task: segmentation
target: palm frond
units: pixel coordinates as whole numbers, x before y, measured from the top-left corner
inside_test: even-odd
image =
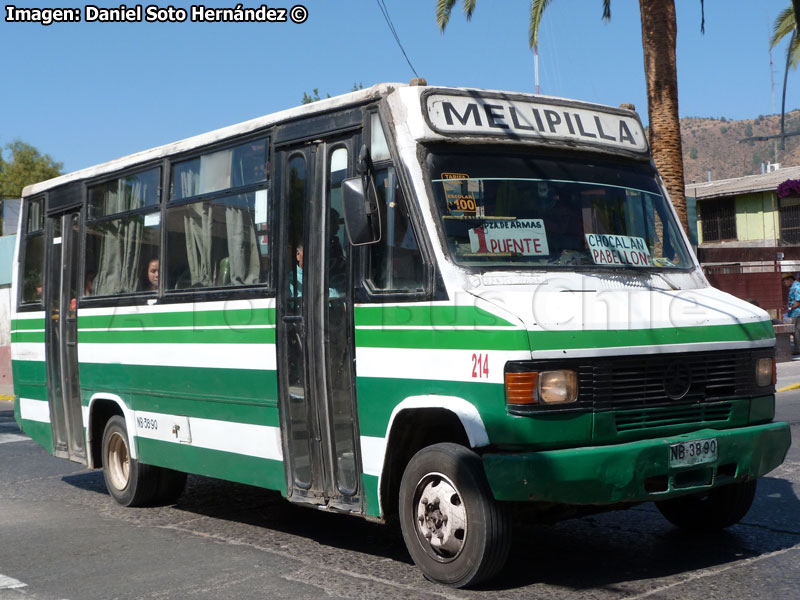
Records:
[[[609,22],[611,18],[611,0],[603,0],[603,11],[602,20],[605,22]]]
[[[773,32],[770,38],[770,49],[775,48],[787,35],[793,41],[791,47],[787,49],[789,56],[789,63],[792,68],[796,68],[800,62],[800,36],[796,32],[796,21],[795,12],[791,6],[784,10],[777,16],[773,25]],[[792,36],[793,32],[796,35]]]
[[[704,14],[704,0],[700,0],[701,10],[701,34],[704,34],[705,15]]]
[[[456,0],[437,0],[436,9],[436,18],[437,24],[442,32],[444,31],[449,20],[452,9],[455,4]]]
[[[476,2],[478,0],[463,0],[463,6],[466,18],[469,21],[475,8]]]
[[[531,3],[530,28],[529,33],[529,45],[533,48],[538,48],[539,37],[538,32],[541,22],[543,13],[549,4],[551,0],[532,0]],[[607,2],[611,0],[603,0]]]
[[[777,16],[773,25],[773,32],[770,38],[770,47],[771,49],[778,45],[782,39],[788,35],[790,35],[795,28],[795,16],[792,7],[789,7],[785,9]]]

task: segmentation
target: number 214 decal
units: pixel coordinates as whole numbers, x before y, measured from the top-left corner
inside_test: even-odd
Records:
[[[472,358],[472,362],[473,366],[472,371],[472,378],[488,378],[489,376],[488,354],[477,354],[473,353]]]

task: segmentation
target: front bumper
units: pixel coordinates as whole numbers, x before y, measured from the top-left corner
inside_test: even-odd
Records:
[[[743,481],[764,475],[782,463],[791,444],[791,433],[788,423],[780,422],[725,430],[703,429],[691,433],[612,445],[523,453],[491,453],[483,456],[484,468],[495,499],[505,501],[538,501],[581,505],[660,500],[737,481]],[[669,445],[677,443],[714,437],[718,442],[718,456],[716,461],[702,465],[674,468],[669,467]]]

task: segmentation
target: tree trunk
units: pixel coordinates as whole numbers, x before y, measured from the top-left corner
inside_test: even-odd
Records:
[[[644,54],[644,63],[647,89],[650,142],[654,161],[665,182],[666,187],[684,230],[688,233],[680,126],[678,107],[678,94],[676,60],[676,46],[677,26],[674,0],[639,0],[642,26],[642,39]]]

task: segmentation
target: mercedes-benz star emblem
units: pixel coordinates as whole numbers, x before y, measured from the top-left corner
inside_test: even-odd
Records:
[[[674,360],[667,366],[664,377],[664,389],[667,396],[673,400],[678,400],[684,397],[689,392],[692,382],[691,371],[687,364],[682,360]]]

